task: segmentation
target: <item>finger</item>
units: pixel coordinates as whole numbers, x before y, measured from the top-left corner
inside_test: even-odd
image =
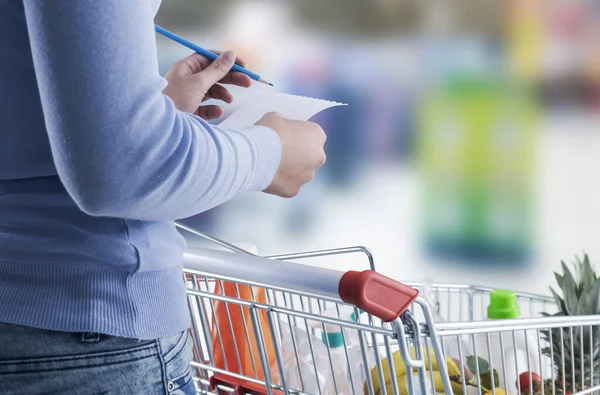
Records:
[[[203,102],[210,99],[214,99],[223,101],[230,104],[233,100],[233,96],[228,89],[220,85],[214,84],[208,91],[203,100]]]
[[[245,60],[238,56],[236,56],[235,64],[237,64],[245,68],[247,64],[247,63]],[[209,50],[212,52],[218,55],[221,55],[223,52],[224,51],[216,50]]]
[[[196,111],[194,114],[204,119],[205,120],[211,120],[219,118],[223,115],[223,111],[221,107],[214,105],[209,105],[205,106],[200,106]]]
[[[242,73],[236,72],[229,72],[223,79],[219,81],[219,83],[233,85],[241,87],[250,87],[252,84],[252,79],[246,75]]]
[[[212,62],[205,69],[189,78],[193,78],[196,79],[199,85],[199,90],[208,91],[208,89],[221,80],[230,72],[235,56],[234,52],[227,51]]]
[[[211,60],[198,53],[193,53],[185,58],[175,63],[171,68],[175,72],[180,75],[190,75],[198,73],[206,68],[211,64]],[[242,59],[236,56],[235,63],[242,67],[246,67],[246,62]],[[217,50],[212,50],[210,51],[218,55],[221,55],[225,52]],[[244,84],[239,86],[245,86]]]
[[[319,168],[324,166],[326,164],[327,158],[325,153],[324,150],[320,158],[319,159],[317,165],[318,163]]]
[[[311,172],[306,176],[304,184],[308,183],[314,180],[316,172],[315,174],[314,170],[313,172]]]
[[[178,75],[182,76],[186,76],[198,73],[204,69],[210,64],[210,60],[197,53],[194,53],[172,65],[169,71]]]

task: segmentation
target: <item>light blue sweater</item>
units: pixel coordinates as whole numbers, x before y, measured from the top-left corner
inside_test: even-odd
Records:
[[[195,215],[250,191],[262,191],[268,186],[277,168],[281,155],[280,140],[271,129],[254,125],[242,130],[220,130],[195,116],[177,111],[170,99],[161,93],[167,82],[159,75],[153,21],[159,2],[150,0],[9,0],[0,3],[0,321],[62,331],[92,331],[147,340],[184,330],[190,323],[181,271],[184,242],[174,227],[173,220]]]

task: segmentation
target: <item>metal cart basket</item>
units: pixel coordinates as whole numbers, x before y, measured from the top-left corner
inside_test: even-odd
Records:
[[[260,257],[178,223],[179,228],[218,245],[221,249],[188,249],[184,258],[184,270],[193,325],[191,332],[195,347],[193,367],[197,392],[205,394],[281,394],[285,393],[318,395],[401,394],[522,394],[600,394],[600,363],[600,316],[540,317],[541,312],[553,313],[556,308],[553,299],[529,294],[517,294],[522,313],[522,319],[487,321],[483,319],[491,289],[464,285],[434,284],[429,289],[431,297],[427,300],[418,293],[419,283],[400,283],[377,273],[372,254],[364,246]],[[351,254],[363,255],[368,270],[343,272],[307,265],[312,258]],[[561,346],[557,347],[556,336],[560,336]],[[563,363],[556,365],[556,354]]]

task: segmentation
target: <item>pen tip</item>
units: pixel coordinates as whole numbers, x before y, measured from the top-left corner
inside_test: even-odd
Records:
[[[270,86],[274,86],[273,84],[261,78],[260,77],[259,82],[260,82],[264,84],[266,84]]]

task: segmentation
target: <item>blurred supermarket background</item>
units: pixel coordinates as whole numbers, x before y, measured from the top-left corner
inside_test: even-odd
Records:
[[[372,249],[378,270],[397,279],[469,283],[545,293],[562,258],[567,261],[586,250],[593,261],[600,262],[600,183],[594,176],[600,167],[600,2],[596,0],[443,0],[165,0],[156,20],[161,25],[205,47],[234,50],[249,62],[250,68],[274,83],[279,91],[345,102],[350,106],[331,109],[315,117],[328,133],[328,162],[315,180],[292,201],[261,194],[252,194],[186,221],[194,227],[231,242],[253,242],[263,255],[357,245]],[[158,41],[161,71],[190,52],[160,37]],[[364,261],[341,257],[313,263],[341,269],[365,268]]]

